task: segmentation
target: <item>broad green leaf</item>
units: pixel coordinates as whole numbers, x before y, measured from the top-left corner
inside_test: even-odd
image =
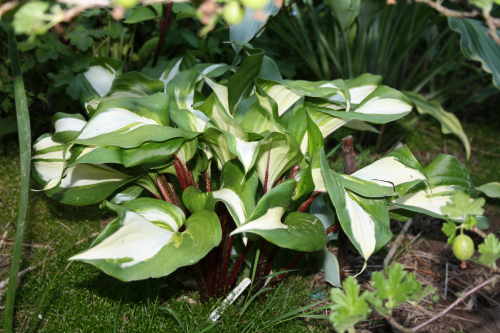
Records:
[[[366,319],[367,315],[371,311],[363,296],[367,293],[366,291],[360,296],[360,287],[355,278],[350,276],[342,283],[343,291],[338,288],[332,288],[330,291],[330,297],[333,303],[332,308],[332,313],[330,318],[336,331],[343,333],[347,331],[350,333],[354,331],[354,327],[358,322]]]
[[[70,166],[80,163],[117,163],[129,167],[146,164],[149,168],[159,168],[166,164],[172,162],[174,153],[176,153],[184,142],[184,138],[176,138],[163,142],[147,142],[136,148],[124,149],[115,146],[93,147],[78,146],[74,148],[69,162]]]
[[[456,234],[457,228],[455,222],[448,220],[447,221],[447,222],[443,224],[442,230],[448,238],[447,243],[449,244],[453,244],[454,239],[456,238]]]
[[[137,198],[143,193],[144,189],[142,186],[132,184],[130,185],[124,186],[116,191],[111,196],[110,202],[117,205],[133,200]]]
[[[284,80],[280,82],[272,80],[266,80],[259,78],[256,81],[256,85],[266,92],[268,96],[272,98],[278,105],[278,113],[280,117],[296,102],[303,96],[328,99],[339,94],[345,99],[349,100],[350,98],[346,87],[342,80],[337,80],[329,82],[323,81],[316,82]]]
[[[260,144],[258,154],[255,165],[259,178],[264,187],[264,192],[266,192],[273,186],[276,181],[283,173],[294,165],[298,164],[302,158],[302,154],[299,147],[294,138],[286,134],[276,133],[271,133],[268,137],[262,140]]]
[[[434,217],[443,218],[442,208],[452,201],[453,195],[458,192],[462,192],[467,194],[472,198],[477,198],[477,194],[473,185],[470,173],[467,167],[461,164],[455,157],[447,155],[440,155],[428,166],[423,170],[430,184],[421,183],[413,187],[404,195],[399,198],[392,199],[389,204],[412,211],[426,214]],[[487,228],[488,224],[484,217],[478,216],[478,228]],[[459,222],[463,222],[463,219],[455,219]]]
[[[230,114],[234,116],[239,103],[244,99],[251,95],[254,87],[254,82],[260,72],[264,56],[264,51],[260,49],[253,49],[245,46],[244,48],[248,55],[243,62],[235,74],[232,75],[228,80],[228,102]]]
[[[207,144],[211,151],[216,157],[218,168],[221,169],[228,161],[236,158],[236,155],[233,154],[229,148],[227,137],[224,132],[216,128],[208,128],[205,132],[200,138],[201,141]]]
[[[206,194],[206,205],[207,209],[213,209],[217,201],[222,201],[227,207],[237,226],[239,226],[246,222],[254,210],[255,206],[255,197],[258,184],[258,177],[255,171],[246,174],[240,162],[236,160],[230,160],[223,166],[221,174],[221,184],[220,189]],[[202,196],[198,194],[199,200],[204,200]],[[190,197],[189,201],[193,201]],[[184,193],[183,198],[184,201]]]
[[[70,260],[78,260],[92,264],[106,273],[123,281],[130,281],[165,276],[171,273],[179,267],[191,265],[197,262],[207,254],[211,249],[219,244],[222,236],[219,222],[216,213],[209,211],[201,211],[192,215],[185,221],[184,214],[176,206],[160,200],[144,198],[134,200],[119,206],[104,202],[104,206],[118,213],[118,218],[111,222],[97,238],[88,250],[70,258]],[[178,232],[181,225],[187,226],[184,232]]]
[[[321,162],[321,169],[329,195],[336,209],[340,224],[354,245],[366,260],[375,252],[388,242],[392,236],[389,224],[389,217],[385,199],[370,199],[359,196],[343,188],[342,182],[337,175],[329,170],[329,166],[323,151],[320,156]]]
[[[398,195],[404,195],[409,189],[422,181],[427,181],[426,175],[420,165],[406,146],[404,146],[395,150],[381,159],[353,173],[352,176],[357,178],[376,183],[381,186],[395,189]],[[363,195],[362,192],[357,192]]]
[[[386,267],[387,279],[382,272],[374,272],[372,275],[372,285],[375,289],[375,295],[384,300],[386,300],[385,305],[390,311],[400,303],[409,299],[409,297],[420,292],[421,288],[421,284],[416,279],[413,273],[408,274],[404,269],[404,265],[397,263],[395,264],[387,268]]]
[[[108,197],[118,188],[137,179],[113,169],[103,164],[80,164],[65,169],[62,178],[51,179],[52,186],[46,186],[45,194],[51,198],[59,202],[72,205],[79,206],[94,204],[100,202]]]
[[[451,203],[447,203],[447,205],[441,208],[443,214],[447,216],[452,219],[461,219],[465,220],[468,216],[468,215],[473,216],[481,215],[484,213],[484,209],[481,207],[486,203],[484,198],[471,199],[469,195],[462,192],[456,192],[451,199]]]
[[[283,224],[281,221],[286,209],[290,203],[290,198],[295,186],[295,180],[286,180],[268,192],[261,198],[248,222],[239,227],[230,234],[232,235],[244,232],[253,233],[261,236],[270,242],[278,246],[300,251],[318,251],[326,245],[327,239],[323,224],[314,216],[309,214],[296,212],[288,214]]]
[[[324,271],[325,277],[325,281],[336,287],[341,287],[340,277],[339,270],[339,266],[337,258],[325,247],[321,250],[308,254],[312,256],[318,261],[318,268]]]
[[[87,123],[86,119],[80,114],[69,114],[58,112],[53,116],[52,120],[52,124],[55,129],[55,133],[52,137],[53,140],[62,143],[67,143],[71,141],[76,138],[78,134]]]
[[[164,86],[160,80],[151,80],[137,72],[131,72],[117,76],[114,80],[111,87],[107,94],[100,98],[96,98],[90,101],[87,106],[88,113],[92,116],[102,101],[107,100],[126,97],[142,98],[150,96],[164,91]]]
[[[478,261],[482,264],[493,268],[497,268],[495,263],[500,257],[500,242],[496,236],[491,232],[487,237],[483,243],[478,246],[478,251],[482,254]]]
[[[492,198],[500,198],[500,183],[498,182],[489,182],[491,183],[483,184],[475,189],[482,192],[486,195]]]
[[[139,6],[134,9],[132,13],[124,22],[124,23],[128,24],[132,24],[142,22],[149,20],[156,19],[158,16],[154,11],[147,7],[143,6]]]
[[[472,19],[464,18],[456,18],[448,17],[448,24],[450,28],[461,35],[461,41],[460,43],[462,51],[466,58],[473,61],[479,61],[484,71],[492,74],[492,83],[498,88],[500,88],[500,47],[488,34],[488,29],[483,22]]]
[[[107,146],[111,145],[124,148],[135,148],[148,141],[159,142],[181,137],[188,139],[192,139],[198,134],[177,128],[172,128],[168,126],[168,106],[169,98],[167,94],[159,93],[150,96],[137,99],[129,97],[110,99],[101,102],[93,116],[82,130],[76,139],[71,142],[78,144]]]
[[[112,58],[101,57],[91,61],[88,70],[85,72],[77,75],[76,78],[72,78],[67,82],[62,83],[65,84],[70,84],[66,90],[74,99],[79,99],[87,110],[88,103],[93,99],[105,96],[111,88],[114,79],[122,73],[123,62]]]
[[[266,108],[265,108],[257,101],[250,106],[246,112],[243,119],[241,123],[241,127],[245,130],[249,132],[257,133],[261,134],[267,131],[272,132],[277,132],[284,133],[286,132],[282,126],[276,121]]]
[[[441,131],[445,134],[455,134],[462,142],[466,150],[467,161],[470,157],[470,144],[468,140],[467,136],[463,130],[462,126],[459,121],[453,113],[446,112],[440,104],[436,101],[430,101],[426,100],[424,96],[417,94],[409,92],[405,92],[405,95],[415,104],[417,111],[421,114],[429,114],[439,121],[441,124]]]
[[[358,15],[359,2],[352,0],[337,0],[339,1],[331,0],[327,0],[326,3],[331,9],[332,13],[337,20],[342,30],[346,30],[354,21]]]

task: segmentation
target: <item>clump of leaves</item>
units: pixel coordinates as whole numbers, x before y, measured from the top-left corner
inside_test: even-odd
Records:
[[[435,293],[436,288],[431,286],[426,286],[423,290],[419,281],[417,281],[413,273],[408,273],[404,270],[404,266],[398,263],[386,269],[386,275],[381,272],[373,272],[371,285],[375,288],[375,292],[365,291],[359,296],[360,288],[357,282],[353,277],[348,277],[343,283],[344,292],[339,289],[331,289],[331,298],[334,303],[332,307],[333,312],[330,318],[335,329],[340,332],[355,332],[355,325],[361,321],[366,319],[367,315],[373,310],[385,317],[391,316],[393,309],[403,302],[409,302],[414,305],[427,296]]]

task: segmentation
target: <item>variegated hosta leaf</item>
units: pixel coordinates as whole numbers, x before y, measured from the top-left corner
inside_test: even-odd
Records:
[[[390,201],[391,205],[408,210],[421,213],[440,218],[444,217],[441,210],[448,202],[452,202],[451,197],[458,192],[463,192],[467,194],[472,198],[477,198],[477,193],[473,184],[470,172],[467,167],[459,162],[455,157],[447,155],[440,155],[428,166],[423,170],[428,179],[429,185],[422,183],[412,188],[403,196]],[[483,228],[488,226],[487,220],[483,217],[478,217],[478,227]]]
[[[409,99],[400,92],[386,86],[379,86],[369,95],[355,108],[349,112],[332,110],[328,108],[310,105],[312,109],[326,113],[333,116],[345,119],[354,119],[379,124],[390,122],[401,118],[411,112],[412,108],[412,104]]]
[[[198,132],[203,132],[210,119],[202,112],[193,108],[193,104],[202,101],[199,96],[201,95],[199,92],[203,86],[204,80],[203,75],[210,77],[218,77],[233,67],[223,64],[197,64],[193,68],[181,72],[174,77],[166,86],[166,92],[171,96],[170,103],[171,112],[176,114],[178,110],[188,110],[193,114],[193,118],[180,113],[177,117],[177,119],[173,118],[176,122],[182,120],[183,124],[182,128],[194,128]]]
[[[176,138],[163,142],[147,142],[136,148],[125,149],[114,146],[105,146],[101,147],[97,146],[88,147],[84,146],[77,146],[73,149],[69,163],[69,167],[81,163],[89,163],[93,164],[106,163],[115,163],[124,165],[126,167],[131,167],[139,165],[145,165],[149,168],[161,168],[172,162],[174,153],[176,153],[184,142],[184,138]]]
[[[385,198],[379,199],[372,199],[361,197],[350,191],[345,189],[339,176],[329,170],[329,167],[323,150],[321,156],[321,170],[323,173],[326,186],[329,195],[335,207],[340,224],[353,244],[366,260],[388,242],[392,236],[389,223],[389,215]]]
[[[253,233],[261,236],[270,242],[278,246],[299,251],[316,251],[321,249],[326,245],[327,239],[325,230],[320,220],[316,217],[310,214],[294,212],[287,215],[283,224],[281,221],[286,209],[290,203],[290,199],[295,186],[295,180],[287,180],[273,188],[261,198],[248,222],[239,227],[230,234],[233,235],[244,232]]]
[[[293,137],[287,134],[277,133],[271,133],[268,137],[262,140],[260,144],[258,154],[255,165],[259,178],[264,187],[264,191],[265,193],[272,188],[277,179],[287,170],[299,163],[303,156],[298,145]]]
[[[246,112],[244,117],[241,123],[241,127],[245,130],[250,132],[262,134],[267,131],[272,132],[276,132],[285,133],[286,131],[274,118],[265,107],[262,106],[260,102],[256,101],[258,102],[253,103],[250,107]]]
[[[160,277],[168,275],[179,267],[191,265],[199,261],[213,248],[219,245],[222,235],[219,221],[216,214],[210,211],[203,211],[193,214],[186,222],[183,212],[176,206],[157,199],[142,198],[131,201],[119,206],[105,202],[104,206],[118,213],[118,218],[111,222],[97,238],[88,250],[70,258],[70,260],[79,260],[92,264],[106,273],[123,281],[139,280],[154,277]],[[186,228],[182,233],[178,231],[180,227],[185,224]]]
[[[277,14],[280,8],[276,5],[278,2],[269,0],[265,7],[259,10],[254,10],[247,7],[242,21],[238,24],[234,25],[230,25],[230,35],[229,37],[231,42],[249,42],[261,29],[266,23],[269,17]],[[231,43],[233,48],[237,53],[241,48],[241,46],[235,43]],[[262,30],[259,35],[263,32]]]
[[[53,140],[53,135],[47,133],[39,137],[33,144],[34,155],[32,156],[33,166],[33,175],[37,181],[42,187],[46,187],[50,181],[55,179],[59,180],[62,175],[66,164],[66,160],[63,153],[64,149],[64,145]]]
[[[480,191],[486,195],[492,198],[500,198],[500,183],[498,182],[489,182],[491,183],[484,184],[476,188],[476,190]]]
[[[405,92],[405,95],[415,104],[417,111],[421,114],[429,114],[441,123],[441,130],[443,134],[455,134],[462,142],[465,148],[467,161],[470,157],[470,144],[466,134],[465,133],[460,122],[453,113],[445,111],[441,105],[441,104],[433,100],[429,101],[422,95],[410,92]]]
[[[232,134],[236,137],[240,139],[247,139],[247,133],[242,129],[240,125],[236,123],[232,117],[226,112],[225,108],[219,99],[216,93],[212,93],[202,104],[196,106],[196,110],[201,111],[207,117],[217,125],[217,127],[224,131]],[[217,84],[211,83],[215,86]],[[220,86],[225,87],[221,85],[217,85]],[[227,108],[227,102],[226,105]]]
[[[311,119],[313,120],[320,130],[323,137],[324,138],[328,137],[332,133],[339,128],[349,123],[352,119],[345,119],[338,116],[332,115],[326,112],[319,111],[318,109],[312,108],[307,108],[307,112]]]
[[[178,74],[182,71],[189,69],[199,63],[199,61],[191,52],[187,51],[183,56],[174,58],[170,60],[166,61],[159,61],[155,67],[146,67],[142,69],[141,73],[147,77],[153,79],[158,79],[164,82],[165,89],[168,83]]]
[[[55,132],[52,138],[55,141],[62,143],[68,143],[77,137],[78,134],[87,123],[86,119],[80,114],[69,114],[58,112],[53,116],[52,120],[52,124],[55,128]]]
[[[176,128],[169,127],[168,106],[169,98],[167,94],[159,93],[146,97],[137,99],[129,97],[119,98],[102,101],[92,118],[87,123],[73,143],[85,145],[112,146],[124,148],[135,148],[148,141],[159,142],[181,137],[188,139],[192,139],[198,135],[192,132]]]
[[[356,78],[352,79],[344,80],[345,84],[349,91],[350,95],[350,104],[359,104],[377,88],[382,82],[382,77],[378,75],[368,74],[370,73],[365,73]],[[338,94],[331,100],[342,102],[346,102],[342,95]]]
[[[384,187],[394,188],[399,196],[404,195],[409,189],[422,181],[427,181],[424,171],[407,147],[403,146],[395,150],[381,159],[357,171],[351,175],[356,178],[376,183]],[[355,192],[365,195],[360,192]]]
[[[319,82],[297,81],[285,80],[280,82],[272,80],[266,80],[259,78],[256,81],[256,85],[266,92],[268,96],[276,102],[278,106],[278,113],[280,117],[297,101],[304,96],[328,99],[338,94],[345,96],[349,100],[348,92],[342,80],[338,80],[329,82]]]
[[[203,134],[200,138],[201,141],[207,144],[211,151],[216,157],[218,167],[221,171],[222,168],[228,161],[236,158],[236,155],[230,151],[226,134],[222,131],[216,128],[209,128]]]
[[[258,175],[254,172],[246,174],[241,164],[235,160],[231,160],[224,165],[221,175],[221,188],[216,191],[205,193],[194,186],[187,188],[184,192],[182,198],[184,203],[191,213],[205,209],[214,210],[216,202],[221,201],[226,205],[237,226],[239,226],[246,222],[251,215],[255,207],[255,197],[258,184]]]
[[[103,101],[113,99],[127,97],[141,98],[150,96],[159,93],[164,92],[164,87],[162,81],[158,80],[151,80],[137,72],[130,72],[116,77],[113,82],[111,87],[108,93],[102,97],[93,99],[88,103],[87,108],[90,115],[93,116],[100,103]]]
[[[105,96],[111,88],[114,78],[122,73],[123,62],[112,58],[101,57],[91,61],[89,65],[89,69],[85,72],[77,76],[77,80],[80,88],[80,98],[86,109],[88,104],[92,99]]]

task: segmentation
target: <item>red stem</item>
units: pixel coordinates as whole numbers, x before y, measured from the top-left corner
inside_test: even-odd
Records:
[[[263,277],[269,275],[273,263],[276,258],[280,248],[279,246],[274,246],[268,258],[266,266],[264,272]]]
[[[219,277],[219,287],[217,293],[217,297],[222,297],[225,292],[224,286],[227,279],[227,275],[228,267],[230,259],[230,255],[232,247],[234,236],[229,236],[233,228],[226,220],[226,234],[225,236],[226,240],[223,253],[223,262],[221,267],[221,271]]]
[[[274,187],[275,187],[281,183],[283,180],[284,182],[284,180],[286,176],[285,172],[276,182],[274,185]]]
[[[183,191],[188,187],[183,170],[179,162],[178,161],[174,161],[173,164],[176,171],[177,176],[180,184]]]
[[[200,267],[198,263],[195,264],[190,266],[191,271],[197,283],[198,289],[199,289],[202,302],[205,303],[207,302],[209,298],[209,294],[207,289],[207,285],[204,282],[203,275]]]
[[[163,42],[165,35],[166,30],[169,25],[168,24],[171,13],[173,3],[171,2],[170,2],[167,9],[163,22],[161,24],[161,31],[159,39],[155,53],[154,58],[152,65],[153,68],[156,67]]]
[[[303,257],[306,253],[307,252],[300,252],[294,257],[290,263],[284,270],[287,271],[291,270]],[[282,281],[284,277],[285,277],[287,273],[281,273],[273,283],[273,285],[275,285]]]
[[[187,186],[194,186],[194,180],[192,172],[186,168],[186,166],[183,162],[178,156],[174,155],[173,155],[176,160],[180,166],[184,175],[184,177],[187,183]]]
[[[248,240],[247,244],[245,248],[240,254],[231,271],[231,273],[228,281],[226,285],[225,286],[225,293],[227,293],[229,289],[232,285],[242,264],[243,263],[245,258],[253,244],[253,241]]]
[[[157,180],[158,187],[165,200],[166,201],[170,203],[174,204],[173,200],[170,196],[170,192],[169,189],[168,184],[163,176],[164,175],[158,175]],[[157,197],[157,199],[162,199],[158,197]]]
[[[215,268],[214,287],[215,285],[214,290],[213,289],[214,294],[219,293],[218,289],[222,286],[219,285],[220,280],[220,276],[222,268],[224,255],[224,251],[226,240],[226,215],[224,211],[223,213],[219,215],[219,219],[221,223],[222,235],[222,239],[220,244],[217,249],[217,255],[216,259],[217,263]]]
[[[289,179],[294,179],[298,173],[301,169],[302,168],[298,165],[297,165],[293,167],[290,172]]]
[[[208,172],[203,172],[202,174],[204,178],[205,182],[206,192],[211,192],[211,180],[207,173]]]
[[[297,211],[298,212],[304,212],[315,199],[319,196],[320,192],[313,192],[309,198],[309,199],[302,203]]]
[[[253,281],[254,283],[262,278],[265,270],[266,262],[266,253],[267,247],[269,243],[264,237],[261,241],[260,246],[260,253],[257,265],[255,277],[256,281]]]
[[[269,173],[269,169],[271,156],[272,141],[270,144],[270,149],[269,149],[267,165],[265,176],[264,187],[263,194],[266,194],[268,190]]]
[[[337,230],[340,226],[340,225],[341,224],[337,223],[327,229],[326,232],[327,236],[328,235],[332,233]]]

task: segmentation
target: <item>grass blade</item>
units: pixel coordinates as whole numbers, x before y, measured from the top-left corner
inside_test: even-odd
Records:
[[[170,313],[174,318],[182,329],[182,330],[187,332],[187,331],[184,324],[178,315],[175,311],[169,308],[165,307],[159,307],[156,309],[160,310],[164,310]]]
[[[19,207],[15,238],[9,281],[7,288],[4,321],[4,332],[9,333],[13,332],[13,317],[16,287],[20,261],[23,235],[24,231],[28,204],[31,154],[31,136],[30,121],[27,101],[18,53],[15,33],[11,24],[7,24],[7,28],[13,79],[14,83],[14,90],[18,128],[20,151],[20,159],[21,181]]]

